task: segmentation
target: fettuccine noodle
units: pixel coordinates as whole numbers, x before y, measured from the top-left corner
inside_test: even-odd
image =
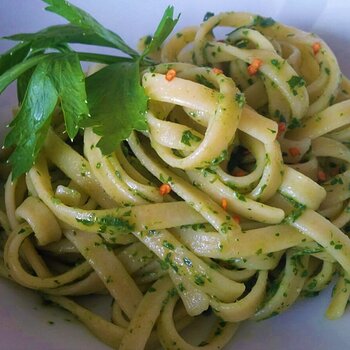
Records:
[[[62,115],[58,109],[39,159],[27,174],[12,182],[10,173],[6,183],[4,197],[5,211],[0,213],[3,235],[0,274],[21,285],[41,292],[46,299],[70,311],[99,339],[113,348],[128,350],[162,347],[166,349],[222,349],[230,340],[240,322],[249,319],[261,320],[279,314],[288,308],[301,296],[317,295],[336,276],[335,290],[326,313],[330,319],[340,318],[350,297],[350,241],[347,234],[350,220],[350,150],[350,83],[341,73],[334,54],[323,40],[316,36],[252,14],[231,12],[211,17],[197,27],[185,28],[173,36],[159,51],[158,60],[162,63],[142,71],[141,81],[149,100],[147,118],[149,132],[134,133],[110,155],[104,156],[96,145],[101,137],[87,127],[82,138],[72,144],[62,131]],[[181,336],[181,331],[209,309],[215,317],[212,331],[194,346]],[[73,301],[70,296],[108,294],[113,300],[111,322]],[[214,29],[221,26],[233,27],[223,41],[215,37]]]

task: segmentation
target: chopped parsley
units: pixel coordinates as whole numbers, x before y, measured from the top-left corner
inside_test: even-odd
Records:
[[[186,145],[189,146],[191,146],[191,141],[198,142],[200,142],[202,139],[198,136],[194,134],[189,130],[185,130],[182,135],[181,142]]]
[[[214,89],[215,89],[215,85],[212,83],[205,77],[201,74],[197,74],[196,77],[196,81],[201,84],[209,88]]]
[[[235,96],[235,100],[237,103],[239,107],[239,108],[243,108],[246,102],[245,97],[243,93],[236,93]]]
[[[306,85],[305,81],[302,77],[294,75],[294,76],[291,77],[287,82],[294,96],[295,94],[295,97],[298,93],[296,89],[302,87]]]
[[[204,22],[208,20],[210,18],[214,16],[214,13],[212,12],[206,12],[206,13],[203,18],[203,20]]]
[[[280,61],[276,59],[272,59],[271,62],[271,64],[277,68],[278,69],[282,68],[281,67],[281,61]]]
[[[258,26],[265,28],[268,27],[273,26],[276,22],[273,18],[269,17],[264,17],[257,15],[254,19],[253,25]]]
[[[163,247],[164,247],[170,250],[175,250],[175,248],[173,244],[165,240],[163,242]]]

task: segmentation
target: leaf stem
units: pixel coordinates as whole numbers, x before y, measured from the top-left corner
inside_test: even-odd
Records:
[[[130,62],[135,61],[131,58],[127,57],[114,56],[112,55],[100,54],[85,52],[77,52],[78,56],[81,61],[90,62],[95,62],[99,63],[110,64],[118,62]]]
[[[24,61],[12,67],[3,74],[0,77],[0,93],[2,93],[8,85],[18,78],[19,76],[32,67],[36,65],[42,60],[46,58],[50,55],[55,55],[53,54],[40,54],[42,55],[35,56]]]

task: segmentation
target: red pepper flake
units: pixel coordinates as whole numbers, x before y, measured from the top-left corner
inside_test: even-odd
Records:
[[[167,81],[172,81],[176,76],[176,70],[174,69],[169,69],[166,74],[165,77]]]
[[[160,195],[164,196],[170,193],[171,191],[171,186],[168,184],[162,184],[159,189],[159,191]]]
[[[320,51],[321,47],[321,46],[320,42],[315,42],[312,46],[312,48],[314,55],[318,55],[316,54]]]
[[[254,75],[256,74],[263,63],[263,61],[257,58],[256,58],[254,59],[253,59],[252,63],[248,66],[247,70],[249,75]]]
[[[246,175],[246,172],[244,170],[240,169],[235,169],[232,173],[232,175],[237,177],[241,177]]]
[[[224,210],[228,209],[227,208],[228,202],[227,204],[227,199],[226,198],[222,198],[221,201],[221,205]]]
[[[222,70],[218,68],[214,67],[213,69],[213,73],[216,74],[223,74],[223,70]]]
[[[286,123],[284,122],[279,122],[278,125],[278,134],[282,134],[286,129]]]
[[[240,224],[241,218],[240,220],[240,216],[236,215],[234,217],[233,215],[233,220],[238,224]]]
[[[292,147],[288,149],[289,152],[292,157],[296,157],[300,155],[301,153],[299,148],[297,147]]]
[[[319,181],[323,182],[326,181],[326,175],[324,171],[320,170],[321,171],[318,171],[317,177]]]

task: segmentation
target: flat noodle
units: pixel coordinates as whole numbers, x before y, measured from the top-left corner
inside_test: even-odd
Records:
[[[3,229],[1,242],[0,275],[28,288],[40,291],[49,300],[76,315],[100,340],[115,349],[154,349],[160,344],[165,349],[222,349],[236,332],[239,322],[249,319],[266,319],[288,309],[301,295],[314,295],[328,286],[337,271],[335,290],[326,314],[331,319],[339,318],[344,312],[350,296],[350,241],[348,235],[350,224],[350,152],[348,146],[350,134],[350,83],[342,76],[334,55],[327,45],[316,36],[253,14],[230,12],[211,17],[199,27],[185,28],[170,39],[160,50],[161,62],[142,72],[140,80],[150,100],[146,118],[150,129],[142,134],[134,132],[109,155],[103,155],[97,145],[101,138],[90,128],[84,129],[84,137],[72,145],[66,142],[58,123],[50,128],[43,150],[27,175],[13,182],[10,175],[6,182],[4,200],[6,213],[0,211],[0,222]],[[195,345],[184,339],[178,331],[211,309],[216,320],[211,332]],[[112,297],[112,321],[106,320],[75,302],[69,297],[105,293]],[[215,37],[212,30],[218,26],[233,27],[224,41]],[[176,77],[169,79],[166,72],[176,70]]]

